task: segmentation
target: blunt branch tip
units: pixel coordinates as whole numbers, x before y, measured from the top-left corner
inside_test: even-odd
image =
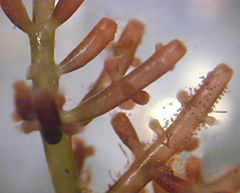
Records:
[[[233,69],[226,64],[224,63],[220,64],[215,68],[218,69],[222,72],[228,74],[232,76],[234,72]]]
[[[141,21],[134,19],[130,21],[129,21],[126,27],[127,28],[131,28],[135,30],[136,31],[144,31],[145,27],[145,26]]]
[[[170,42],[165,46],[164,47],[166,53],[167,53],[166,57],[165,61],[166,60],[169,66],[169,70],[173,70],[174,69],[177,62],[186,54],[187,50],[185,46],[181,41],[176,39]],[[161,44],[157,46],[157,49],[161,50]]]

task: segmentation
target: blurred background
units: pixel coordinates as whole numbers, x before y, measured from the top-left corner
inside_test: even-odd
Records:
[[[151,100],[147,106],[137,106],[131,111],[126,111],[138,132],[140,139],[146,143],[151,143],[154,138],[152,131],[148,127],[148,123],[151,118],[158,118],[163,126],[166,119],[170,119],[180,106],[176,99],[176,94],[179,90],[197,87],[201,81],[199,77],[204,76],[217,65],[221,63],[226,63],[234,69],[234,76],[229,85],[230,93],[227,93],[216,107],[215,111],[228,113],[211,113],[218,121],[214,126],[202,130],[199,134],[201,141],[201,147],[192,153],[202,157],[206,177],[213,176],[226,167],[233,166],[240,162],[240,154],[239,150],[240,140],[239,120],[240,98],[239,82],[240,70],[239,64],[240,42],[240,1],[235,0],[174,0],[170,1],[160,0],[86,0],[75,14],[56,31],[56,42],[55,59],[58,64],[88,33],[102,17],[109,17],[117,21],[119,27],[116,36],[117,41],[122,30],[128,21],[133,18],[141,20],[147,26],[142,43],[137,51],[136,56],[145,61],[154,51],[156,43],[161,42],[165,44],[174,39],[180,39],[186,46],[188,51],[185,57],[177,64],[176,68],[146,88],[151,95]],[[14,110],[13,101],[13,90],[12,85],[15,81],[25,79],[30,60],[30,51],[28,37],[11,23],[4,14],[2,10],[0,10],[0,119],[0,193],[54,193],[51,182],[40,137],[38,132],[26,135],[21,132],[19,125],[11,120],[11,115]],[[128,159],[123,153],[119,146],[121,142],[110,125],[111,117],[121,109],[117,108],[91,122],[79,136],[89,145],[93,145],[96,150],[95,156],[88,158],[83,170],[92,172],[92,179],[90,186],[94,193],[104,193],[113,180],[109,174],[110,170],[115,180],[120,172],[122,174],[127,169],[127,159],[133,160],[131,152],[123,145],[128,155]],[[67,99],[66,109],[74,107],[87,92],[90,86],[97,78],[103,67],[103,61],[108,55],[108,51],[104,51],[82,69],[66,75],[61,79],[61,88]],[[28,0],[23,0],[31,16],[32,2]]]

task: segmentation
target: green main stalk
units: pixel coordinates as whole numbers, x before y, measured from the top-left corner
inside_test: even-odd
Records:
[[[51,23],[50,18],[54,8],[54,0],[33,0],[33,26],[29,36],[31,47],[31,60],[32,64],[29,70],[28,78],[33,80],[33,90],[40,89],[46,90],[55,95],[57,95],[59,88],[59,81],[58,68],[54,60],[54,51],[55,29],[54,25]],[[53,145],[48,144],[42,136],[45,153],[52,180],[56,193],[79,193],[78,174],[73,154],[72,147],[72,141],[71,137],[64,135],[60,143]]]

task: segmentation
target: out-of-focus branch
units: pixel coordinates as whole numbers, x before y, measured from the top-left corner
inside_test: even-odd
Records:
[[[103,70],[93,87],[90,91],[83,99],[84,100],[91,97],[111,84],[112,80],[114,80],[124,76],[127,71],[129,67],[133,62],[135,53],[137,49],[137,48],[141,42],[145,27],[143,23],[137,20],[132,20],[127,23],[127,24],[118,41],[112,48],[113,52],[113,57],[105,61],[105,67],[108,67],[114,65],[116,66],[117,72],[111,77],[107,69],[105,68]]]
[[[240,189],[240,165],[234,167],[223,174],[223,175],[216,179],[212,180],[209,181],[206,185],[206,186],[209,190],[209,192],[238,192]]]
[[[121,73],[121,60],[118,59],[120,58],[115,57],[113,58],[111,58],[105,61],[104,70],[108,72],[107,73],[106,75],[110,75],[109,76],[111,80],[109,81],[115,82],[121,79],[124,76]],[[150,96],[147,92],[142,90],[135,94],[132,98],[132,103],[133,101],[138,104],[143,105],[147,104],[150,98]]]
[[[143,171],[151,177],[151,180],[153,180],[159,184],[162,188],[168,192],[172,193],[195,192],[193,187],[191,183],[186,180],[175,175],[174,174],[173,170],[169,167],[165,166],[161,166],[161,167],[152,168],[148,170]],[[118,113],[112,120],[111,122],[113,127],[115,131],[122,141],[132,152],[136,157],[136,160],[142,153],[143,155],[145,150],[144,150],[142,145],[139,140],[134,127],[132,125],[126,114],[122,113]],[[156,119],[155,119],[150,122],[150,127],[156,132],[158,136],[158,140],[164,141],[166,139],[166,135],[164,131],[162,129],[159,123]],[[191,172],[189,171],[195,172],[190,169],[187,171]],[[192,162],[189,164],[193,164]]]
[[[196,184],[202,184],[204,183],[203,176],[202,166],[202,162],[200,158],[196,156],[191,156],[187,159],[185,167],[185,173],[186,177],[191,183]]]
[[[50,144],[55,144],[59,143],[63,136],[63,134],[61,122],[58,113],[58,108],[57,110],[56,100],[54,96],[48,92],[40,90],[34,90],[33,95],[33,106],[36,113],[41,126],[41,130],[42,136],[43,136],[45,141]]]
[[[151,177],[151,179],[158,183],[163,189],[170,193],[187,193],[189,192],[196,193],[193,189],[192,184],[190,183],[186,180],[177,176],[175,176],[173,172],[170,168],[164,166],[158,168],[152,169],[148,171],[147,171]]]
[[[55,0],[33,0],[33,23],[37,24],[37,26],[34,26],[38,28],[44,26],[42,25],[46,25],[50,22],[50,18],[53,12],[55,4]]]
[[[59,0],[55,8],[51,18],[56,25],[57,26],[61,25],[63,23],[69,19],[75,12],[83,2],[85,0]]]

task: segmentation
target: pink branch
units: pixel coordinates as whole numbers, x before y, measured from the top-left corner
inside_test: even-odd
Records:
[[[60,70],[62,74],[70,72],[80,68],[87,64],[90,61],[94,58],[106,47],[108,43],[114,39],[115,33],[117,29],[117,24],[112,20],[108,18],[104,18],[99,21],[99,22],[94,28],[80,44],[63,60],[59,66]]]
[[[215,68],[212,72],[208,73],[207,77],[204,81],[201,87],[192,98],[178,116],[177,118],[167,130],[168,141],[167,146],[163,146],[161,141],[157,140],[141,157],[133,163],[131,167],[117,182],[108,192],[109,193],[117,192],[120,193],[127,192],[132,193],[136,193],[150,181],[151,181],[151,177],[146,175],[146,171],[153,169],[157,167],[160,167],[174,155],[179,152],[183,150],[187,142],[196,130],[199,124],[203,122],[208,113],[212,111],[212,107],[220,95],[224,90],[231,79],[233,72],[234,71],[225,64],[221,64]]]
[[[123,102],[133,97],[137,93],[144,88],[167,72],[173,69],[177,61],[181,59],[186,53],[186,49],[184,45],[178,40],[174,40],[167,45],[157,49],[155,53],[149,59],[136,69],[123,78],[118,81],[114,82],[108,87],[104,90],[98,94],[86,100],[81,103],[73,110],[61,113],[62,120],[66,122],[79,121],[83,121],[88,120],[105,113],[118,106]]]
[[[56,6],[52,15],[52,20],[53,18],[57,26],[61,25],[63,23],[71,17],[83,2],[85,0],[59,0]]]
[[[0,0],[1,6],[6,15],[11,21],[12,23],[18,27],[18,28],[27,33],[31,30],[32,24],[27,13],[26,9],[21,0]]]
[[[234,167],[226,172],[221,176],[218,178],[214,180],[209,181],[206,186],[207,187],[209,187],[209,190],[212,192],[238,192],[240,189],[240,165],[239,165],[235,167]]]
[[[137,20],[132,20],[127,23],[127,24],[121,35],[121,36],[117,43],[113,46],[112,51],[113,49],[113,58],[107,59],[105,62],[105,67],[89,93],[85,96],[83,100],[85,100],[90,97],[101,91],[105,88],[111,84],[112,80],[117,79],[123,76],[127,71],[129,67],[132,63],[134,59],[135,51],[136,53],[137,48],[141,42],[145,27],[143,23]],[[106,67],[107,67],[110,62],[110,66],[114,66],[117,67],[117,73],[116,71],[112,78],[110,75],[111,75],[108,71]],[[118,65],[113,65],[116,64]]]
[[[112,119],[111,123],[115,131],[121,140],[132,152],[135,156],[137,156],[141,153],[143,152],[143,146],[140,141],[134,128],[126,114],[123,113],[119,113]]]

